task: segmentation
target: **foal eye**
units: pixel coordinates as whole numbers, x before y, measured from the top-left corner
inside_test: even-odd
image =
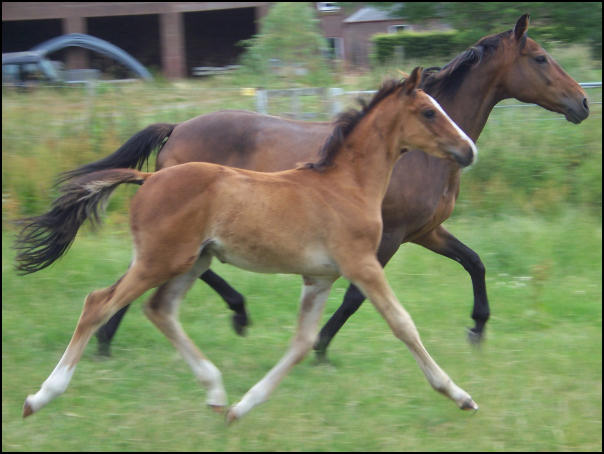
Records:
[[[430,119],[434,118],[435,114],[435,111],[431,109],[430,109],[423,112],[423,116],[428,119]]]
[[[533,59],[538,63],[542,64],[547,62],[547,58],[545,56],[541,55],[538,56]]]

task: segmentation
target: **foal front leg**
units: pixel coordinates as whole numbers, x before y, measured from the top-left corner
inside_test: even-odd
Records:
[[[89,340],[99,326],[106,321],[117,311],[134,300],[152,287],[152,283],[138,277],[136,271],[129,270],[126,274],[111,287],[90,293],[86,298],[82,312],[71,340],[66,350],[55,368],[36,394],[30,395],[26,398],[23,409],[23,417],[27,417],[38,410],[65,391],[69,383],[77,365]]]
[[[267,400],[270,395],[294,365],[301,361],[311,348],[316,337],[319,322],[326,299],[333,283],[334,279],[321,279],[304,277],[304,284],[302,292],[297,331],[289,350],[273,368],[255,385],[244,395],[241,401],[231,407],[226,415],[228,423],[240,418],[248,412],[255,406]]]
[[[423,345],[413,320],[397,299],[386,279],[384,272],[376,258],[372,257],[362,261],[357,261],[353,268],[346,270],[341,267],[344,276],[360,288],[386,320],[394,334],[407,345],[427,379],[433,388],[450,398],[462,409],[470,409],[477,410],[478,406],[472,399],[469,394],[455,384],[431,357]]]
[[[359,308],[365,299],[365,295],[352,283],[346,291],[343,302],[322,328],[319,333],[318,339],[313,347],[316,353],[318,361],[326,361],[326,351],[330,343],[341,328],[346,322]],[[377,254],[378,260],[382,266],[385,266],[401,245],[402,233],[398,231],[390,231],[384,230],[382,234],[382,239]]]

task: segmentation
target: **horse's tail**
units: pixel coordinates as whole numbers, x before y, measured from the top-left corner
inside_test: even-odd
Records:
[[[110,169],[95,172],[70,179],[59,186],[59,190],[62,195],[53,201],[51,210],[41,216],[26,218],[16,222],[24,226],[17,236],[15,248],[18,252],[16,259],[17,263],[17,269],[20,274],[29,274],[40,270],[48,266],[64,254],[72,243],[80,227],[86,219],[90,219],[93,224],[100,224],[100,218],[99,207],[102,211],[113,190],[122,183],[132,183],[141,184],[153,173],[147,173],[132,169]]]
[[[170,136],[176,124],[160,123],[155,123],[138,132],[125,142],[120,148],[110,155],[97,161],[82,166],[74,170],[61,173],[57,179],[58,184],[62,183],[72,178],[101,170],[123,168],[135,168],[140,170],[155,149],[163,144],[164,140]]]

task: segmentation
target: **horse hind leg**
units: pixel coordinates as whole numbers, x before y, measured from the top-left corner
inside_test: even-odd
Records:
[[[91,292],[86,298],[82,312],[71,340],[66,350],[55,368],[36,394],[30,395],[26,398],[23,409],[23,417],[27,417],[37,411],[66,390],[77,365],[89,340],[99,326],[105,322],[115,313],[154,286],[152,282],[142,277],[144,273],[139,273],[137,269],[131,269],[111,287]]]
[[[208,390],[206,402],[210,407],[217,411],[221,411],[227,406],[227,396],[223,386],[221,373],[215,365],[203,355],[184,331],[177,317],[178,309],[183,297],[203,271],[207,270],[211,260],[211,256],[207,254],[202,254],[192,268],[188,271],[171,279],[158,288],[151,298],[144,305],[144,313],[170,341],[190,367],[197,378]]]
[[[237,291],[233,288],[223,279],[211,270],[209,269],[201,274],[200,278],[222,297],[229,307],[234,313],[232,316],[232,320],[233,328],[238,335],[245,336],[246,330],[250,323],[248,315],[245,306],[245,298]]]

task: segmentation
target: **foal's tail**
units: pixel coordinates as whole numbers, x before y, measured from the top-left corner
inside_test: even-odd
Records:
[[[76,169],[62,173],[57,179],[57,183],[62,183],[72,178],[100,170],[124,168],[135,168],[140,170],[155,149],[163,145],[164,141],[170,136],[177,124],[157,123],[149,126],[134,135],[112,154],[102,159],[82,166]]]
[[[41,216],[26,218],[16,222],[24,225],[17,237],[15,248],[19,251],[16,258],[17,264],[16,268],[20,274],[29,274],[40,270],[48,266],[64,254],[72,243],[80,227],[86,219],[90,219],[93,224],[100,224],[100,218],[99,207],[102,211],[113,190],[122,183],[142,184],[152,173],[147,173],[132,169],[111,169],[103,170],[72,178],[62,183],[58,188],[62,195],[53,201],[51,210]]]

